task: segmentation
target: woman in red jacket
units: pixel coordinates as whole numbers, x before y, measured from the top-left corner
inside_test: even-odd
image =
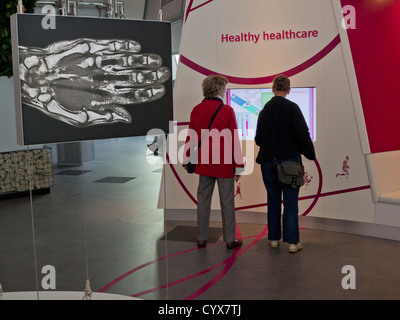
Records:
[[[199,182],[197,194],[197,219],[198,235],[197,246],[202,247],[207,245],[209,222],[212,196],[216,180],[218,185],[222,217],[223,237],[228,249],[236,248],[242,245],[242,240],[235,238],[236,228],[234,197],[234,182],[238,180],[244,168],[235,114],[231,106],[223,104],[223,99],[228,81],[225,77],[218,75],[210,75],[203,80],[202,87],[204,98],[202,102],[194,107],[191,113],[188,135],[185,144],[183,165],[185,169],[190,157],[190,163],[196,163],[195,173],[199,175]],[[196,154],[194,151],[201,139],[201,145]],[[213,117],[213,120],[209,128],[210,122]]]

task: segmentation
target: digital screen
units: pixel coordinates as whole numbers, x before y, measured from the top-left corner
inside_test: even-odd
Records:
[[[231,106],[235,111],[238,128],[240,131],[240,140],[254,140],[258,117],[259,114],[265,105],[274,95],[271,88],[243,88],[239,89],[227,89],[227,104]],[[307,88],[292,88],[286,98],[294,102],[300,107],[309,129],[312,141],[316,141],[315,117],[316,95],[316,88],[312,87]]]

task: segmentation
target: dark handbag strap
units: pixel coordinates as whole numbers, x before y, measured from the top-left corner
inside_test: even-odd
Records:
[[[275,138],[275,134],[273,128],[271,108],[268,109],[269,113],[270,123],[272,132],[273,140],[273,146],[274,152],[273,156],[274,158],[274,162],[278,169],[278,163],[276,157],[276,151]],[[298,176],[296,175],[292,175],[292,188],[297,188],[297,180]],[[301,163],[301,159],[300,161],[300,165],[302,165]]]
[[[214,113],[210,121],[208,126],[208,130],[209,130],[216,116],[224,104],[225,103],[221,103],[217,109]],[[201,145],[205,135],[203,135],[203,136],[199,142],[198,146],[198,150],[199,149]]]

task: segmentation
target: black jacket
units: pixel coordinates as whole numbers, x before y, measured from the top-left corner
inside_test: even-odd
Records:
[[[276,159],[282,159],[291,158],[300,154],[304,155],[308,160],[315,160],[315,150],[310,136],[308,127],[301,111],[297,104],[285,98],[278,96],[274,96],[270,101],[266,103],[259,115],[256,132],[255,141],[260,148],[256,161],[258,164],[269,160],[273,160],[274,156],[274,145],[273,141],[275,141]],[[273,127],[273,132],[271,129],[271,122]]]

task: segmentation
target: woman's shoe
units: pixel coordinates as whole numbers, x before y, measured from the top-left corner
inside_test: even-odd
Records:
[[[289,252],[292,253],[296,253],[297,251],[302,249],[303,248],[301,243],[299,242],[300,243],[295,244],[297,243],[290,243],[289,246]]]
[[[197,240],[197,246],[200,248],[206,247],[207,245],[207,240]]]
[[[226,245],[227,249],[232,249],[242,246],[243,243],[241,239],[236,239],[232,242],[227,242]]]
[[[279,244],[279,241],[277,240],[271,240],[269,243],[270,248],[278,248]]]

